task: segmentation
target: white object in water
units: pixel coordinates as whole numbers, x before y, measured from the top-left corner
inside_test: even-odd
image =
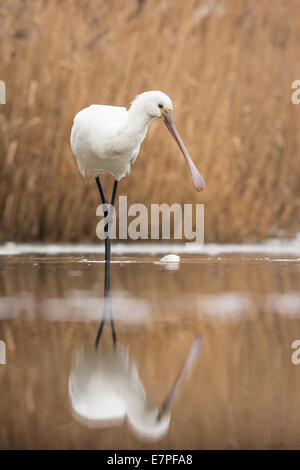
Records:
[[[178,255],[174,254],[170,254],[165,256],[160,259],[160,262],[165,263],[179,263],[180,261],[180,257]]]

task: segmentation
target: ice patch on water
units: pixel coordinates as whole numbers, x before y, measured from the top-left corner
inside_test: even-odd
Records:
[[[112,243],[112,255],[156,255],[168,253],[183,254],[194,254],[216,256],[224,254],[245,254],[280,255],[300,256],[300,233],[295,238],[290,240],[276,239],[271,239],[262,243],[252,244],[214,244],[210,243],[202,245],[193,243],[171,244],[146,242],[132,243]],[[20,244],[8,242],[0,246],[0,255],[5,256],[13,256],[30,254],[49,255],[78,254],[104,254],[104,243],[76,244]]]
[[[274,258],[270,261],[275,262],[299,262],[300,260],[300,258],[282,258],[274,259]]]

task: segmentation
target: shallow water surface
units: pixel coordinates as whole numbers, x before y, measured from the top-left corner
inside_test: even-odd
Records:
[[[213,256],[184,255],[180,264],[159,264],[159,257],[146,256],[114,257],[111,266],[111,303],[118,350],[123,352],[138,374],[150,404],[159,407],[184,363],[196,335],[201,335],[203,342],[202,351],[193,371],[181,390],[171,409],[171,420],[165,435],[151,441],[134,430],[126,418],[117,422],[95,423],[81,419],[72,408],[69,387],[69,379],[80,354],[92,354],[103,310],[104,263],[102,255],[79,255],[47,256],[35,255],[5,256],[0,259],[0,339],[6,344],[6,364],[0,364],[1,399],[0,404],[0,448],[5,449],[19,448],[98,449],[163,448],[180,449],[300,448],[300,367],[292,363],[292,342],[300,337],[300,259],[295,257],[247,254]],[[113,351],[110,318],[103,331],[98,355]],[[99,397],[105,407],[109,407],[101,390]]]

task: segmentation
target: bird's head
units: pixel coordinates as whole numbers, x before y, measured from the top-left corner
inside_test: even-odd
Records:
[[[191,348],[183,366],[175,381],[172,385],[167,395],[159,409],[150,407],[147,403],[145,398],[141,403],[136,400],[127,409],[128,420],[133,432],[144,440],[156,440],[162,438],[168,430],[171,416],[171,407],[175,399],[193,370],[199,359],[202,347],[202,338],[198,335],[196,335],[192,344]]]
[[[155,441],[163,438],[167,432],[169,428],[171,415],[169,411],[160,416],[157,408],[152,407],[146,405],[143,409],[139,409],[135,407],[129,408],[127,412],[128,422],[132,431],[136,437],[143,441]]]
[[[144,112],[146,112],[150,119],[157,117],[163,118],[164,122],[180,148],[187,163],[192,179],[194,185],[197,191],[202,191],[205,187],[205,183],[203,178],[193,162],[186,149],[177,131],[172,118],[173,105],[171,99],[167,95],[160,91],[150,91],[139,94],[131,104],[132,108],[140,109]]]
[[[133,107],[144,109],[142,110],[147,113],[150,118],[161,117],[165,111],[171,112],[173,108],[172,101],[167,95],[160,91],[150,91],[139,94],[132,103]]]

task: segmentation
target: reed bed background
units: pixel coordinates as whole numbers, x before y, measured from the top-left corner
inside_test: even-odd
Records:
[[[205,203],[205,241],[241,241],[276,236],[293,236],[299,229],[300,179],[299,137],[300,107],[291,103],[291,83],[299,78],[300,4],[299,0],[186,0],[145,0],[141,1],[69,0],[2,0],[0,7],[0,79],[6,81],[7,91],[6,105],[0,105],[0,241],[79,241],[96,239],[96,208],[100,200],[92,177],[83,179],[78,171],[69,146],[69,136],[74,114],[91,103],[128,105],[135,95],[146,90],[159,89],[172,96],[176,124],[190,153],[206,180],[206,191],[199,194],[193,188],[182,156],[159,119],[154,122],[129,177],[121,181],[120,194],[128,194],[128,203]],[[103,181],[106,188],[112,186],[112,179],[106,176]]]

